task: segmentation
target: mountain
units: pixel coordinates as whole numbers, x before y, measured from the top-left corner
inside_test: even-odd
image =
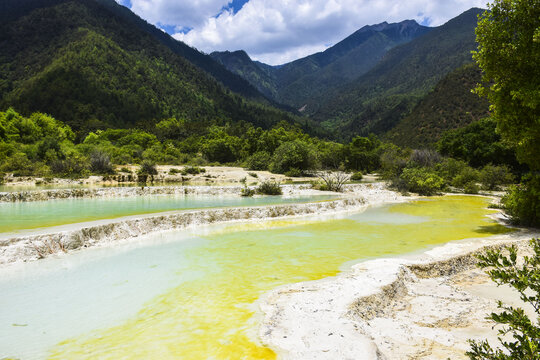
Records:
[[[277,76],[279,87],[278,101],[298,108],[307,105],[303,110],[308,113],[312,113],[317,107],[320,98],[329,91],[362,75],[375,66],[389,50],[400,44],[406,43],[430,31],[430,28],[418,24],[412,20],[407,20],[402,22],[389,24],[385,22],[377,25],[365,26],[337,44],[324,51],[284,65],[277,72]]]
[[[261,92],[279,102],[299,109],[308,102],[312,104],[318,104],[317,99],[332,89],[363,74],[375,66],[388,50],[400,44],[405,43],[428,32],[430,28],[419,25],[414,20],[407,20],[402,22],[390,24],[385,22],[377,25],[365,26],[335,45],[322,52],[313,54],[278,67],[274,67],[264,64],[252,61],[244,51],[226,52],[215,52],[210,55],[221,63],[231,71],[247,80]],[[312,108],[303,108],[306,113],[312,112]]]
[[[338,138],[348,138],[352,134],[366,134],[370,133],[383,134],[390,130],[409,114],[414,107],[445,75],[466,64],[472,62],[471,53],[476,47],[474,30],[477,23],[477,17],[484,10],[473,8],[444,24],[409,42],[396,47],[387,52],[380,62],[368,72],[333,93],[328,93],[327,97],[313,117],[316,120],[323,124],[328,131],[333,131]]]
[[[109,11],[117,17],[130,24],[147,33],[177,54],[183,57],[212,76],[231,90],[246,97],[260,100],[261,94],[243,78],[228,71],[220,64],[216,62],[209,56],[204,54],[180,41],[176,40],[161,30],[143,20],[127,8],[112,0],[88,0],[97,3]],[[0,16],[0,21],[4,22],[11,21],[36,9],[54,6],[62,2],[67,2],[67,0],[2,0]]]
[[[158,120],[170,117],[183,118],[194,129],[202,131],[212,124],[224,124],[228,122],[247,121],[266,128],[283,120],[293,122],[292,116],[269,106],[264,97],[244,80],[228,71],[210,57],[202,54],[146,23],[128,10],[111,0],[3,0],[0,22],[0,108],[14,107],[25,115],[35,111],[46,112],[82,132],[99,128],[137,126],[150,129]],[[267,105],[249,101],[230,91],[235,89],[250,99],[265,102]]]
[[[227,51],[223,52],[214,52],[210,54],[213,59],[220,63],[232,72],[242,77],[255,87],[260,92],[270,99],[277,99],[277,85],[272,66],[265,66],[261,63],[253,62],[245,51],[241,50],[232,52]]]
[[[445,131],[464,127],[477,120],[487,117],[489,113],[489,102],[470,91],[481,81],[481,70],[474,64],[469,64],[452,72],[446,76],[413,108],[412,112],[401,121],[390,132],[385,135],[386,139],[398,145],[416,148],[431,147],[437,142]]]

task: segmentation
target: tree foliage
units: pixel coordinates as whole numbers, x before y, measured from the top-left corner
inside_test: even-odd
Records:
[[[540,6],[540,2],[536,0],[495,0],[481,17],[476,30],[478,50],[473,56],[483,71],[483,84],[476,89],[478,93],[488,98],[492,105],[492,112],[501,136],[516,148],[518,159],[527,164],[533,170],[540,170],[540,65]]]
[[[487,272],[491,279],[498,285],[508,285],[518,292],[523,303],[531,306],[537,315],[537,319],[530,319],[522,308],[505,305],[499,300],[498,306],[502,311],[498,313],[491,313],[489,317],[497,325],[505,326],[499,330],[499,335],[504,336],[511,335],[511,340],[498,337],[503,349],[498,348],[494,349],[485,341],[470,341],[471,349],[467,354],[471,360],[536,360],[540,359],[540,240],[534,239],[530,242],[533,252],[532,256],[525,256],[521,265],[518,261],[517,248],[513,245],[508,248],[508,255],[503,254],[500,250],[487,250],[486,254],[478,256],[480,260],[479,267],[484,268],[490,268]]]

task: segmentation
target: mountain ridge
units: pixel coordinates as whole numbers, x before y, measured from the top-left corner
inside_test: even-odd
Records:
[[[184,119],[195,132],[201,132],[213,124],[244,121],[267,128],[281,121],[294,122],[293,116],[263,104],[247,101],[225,87],[212,76],[156,39],[152,35],[113,13],[101,4],[115,5],[113,0],[32,0],[33,4],[43,5],[29,9],[24,2],[23,13],[0,25],[0,107],[14,106],[20,113],[29,114],[35,111],[46,112],[82,132],[111,127],[150,127],[161,119],[172,117]],[[261,100],[266,99],[252,88]]]
[[[418,24],[413,20],[405,20],[398,23],[384,23],[364,26],[326,50],[305,57],[276,67],[252,61],[245,52],[214,52],[210,55],[220,62],[231,71],[243,77],[265,95],[272,96],[275,101],[297,108],[301,107],[307,98],[324,94],[328,88],[336,87],[348,79],[360,76],[376,64],[389,49],[429,32],[430,28]]]

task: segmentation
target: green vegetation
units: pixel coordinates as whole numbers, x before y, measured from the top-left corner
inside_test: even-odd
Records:
[[[407,116],[420,100],[445,76],[452,71],[472,62],[471,51],[476,49],[474,32],[477,22],[477,15],[483,11],[479,9],[471,9],[446,23],[403,45],[392,48],[375,67],[349,84],[342,87],[337,92],[328,92],[323,103],[313,117],[330,133],[334,133],[337,138],[349,139],[351,134],[366,135],[370,133],[381,134],[386,133]]]
[[[515,170],[522,169],[516,159],[514,150],[506,143],[502,141],[501,136],[496,131],[496,123],[490,118],[486,118],[472,123],[459,129],[451,130],[443,134],[437,145],[440,153],[453,158],[464,160],[471,166],[477,167],[489,164],[506,164],[510,166]]]
[[[511,186],[507,194],[502,198],[501,202],[506,212],[511,218],[515,224],[519,224],[527,226],[540,227],[540,176],[531,174],[528,174],[522,178],[521,183],[517,185]]]
[[[520,186],[512,187],[503,202],[506,210],[517,222],[525,225],[540,226],[540,150],[540,96],[539,91],[540,83],[540,8],[537,1],[518,0],[514,1],[502,0],[495,0],[481,17],[476,30],[478,50],[473,56],[483,72],[483,84],[476,89],[477,93],[488,98],[492,105],[492,116],[497,125],[497,130],[503,140],[512,146],[519,161],[529,167],[532,172],[523,178]]]
[[[304,107],[302,112],[312,114],[331,89],[335,89],[369,71],[392,48],[400,44],[405,43],[431,30],[412,21],[407,20],[399,23],[389,24],[384,23],[372,26],[365,26],[338,43],[323,52],[313,54],[278,67],[274,67],[252,61],[244,51],[227,52],[215,52],[210,55],[234,73],[243,77],[264,94],[278,102],[291,106],[297,109]]]
[[[280,184],[277,182],[268,180],[263,182],[256,188],[256,192],[259,194],[268,195],[282,195],[282,190]]]
[[[15,15],[0,22],[0,41],[3,45],[0,57],[0,111],[12,106],[26,116],[37,111],[47,113],[71,127],[80,140],[88,133],[111,128],[137,128],[152,132],[156,126],[162,131],[157,136],[180,139],[195,135],[203,135],[210,126],[245,121],[263,128],[269,128],[281,121],[292,123],[298,120],[295,116],[272,107],[259,95],[260,103],[245,99],[231,92],[206,73],[178,54],[178,42],[161,38],[164,34],[159,29],[155,34],[134,15],[121,14],[120,8],[113,0],[85,1],[65,1],[29,0],[29,4],[10,1],[4,10]],[[207,60],[257,93],[250,85],[206,56]],[[27,9],[17,16],[17,10],[27,5]]]
[[[463,161],[451,158],[443,158],[436,152],[432,150],[419,150],[409,151],[401,149],[394,145],[386,147],[381,157],[381,172],[384,178],[390,180],[393,186],[400,191],[405,192],[411,191],[424,195],[433,195],[452,187],[466,193],[475,194],[479,192],[480,186],[485,190],[496,190],[502,185],[507,185],[513,183],[514,177],[507,166],[500,166],[488,165],[480,169],[473,168]]]
[[[359,172],[355,172],[351,175],[350,180],[355,181],[359,181],[363,179],[363,175],[362,172],[358,171]]]
[[[433,147],[445,131],[460,128],[489,115],[489,103],[485,100],[470,92],[481,80],[481,72],[476,64],[468,64],[452,72],[438,82],[434,89],[427,94],[412,110],[409,114],[384,136],[384,138],[400,146],[421,147]]]
[[[498,360],[525,359],[536,360],[540,358],[540,242],[537,238],[530,241],[533,252],[533,256],[525,256],[522,264],[518,262],[517,249],[514,245],[506,249],[509,255],[503,254],[502,250],[488,250],[485,255],[477,256],[480,260],[478,266],[484,269],[489,268],[487,272],[492,280],[498,285],[508,285],[518,292],[523,303],[528,304],[534,309],[537,315],[537,319],[529,319],[522,308],[504,305],[500,300],[498,306],[502,311],[498,313],[491,313],[489,317],[497,325],[506,326],[498,331],[501,336],[512,335],[512,340],[499,339],[504,349],[493,349],[487,341],[470,341],[471,349],[467,354],[471,360]]]
[[[244,186],[241,191],[241,193],[240,195],[244,197],[252,197],[256,192],[257,191],[246,186]]]

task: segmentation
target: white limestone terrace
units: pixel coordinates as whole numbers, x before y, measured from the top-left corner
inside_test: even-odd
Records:
[[[172,211],[163,213],[131,216],[117,219],[96,221],[35,230],[14,234],[1,234],[0,239],[0,266],[16,262],[32,261],[48,256],[61,254],[76,250],[99,245],[104,246],[123,240],[133,239],[154,232],[171,230],[217,223],[237,221],[259,221],[268,219],[327,214],[360,210],[370,205],[404,201],[411,198],[386,189],[384,182],[373,184],[356,184],[346,186],[343,196],[335,200],[306,203],[246,207],[238,207]],[[284,196],[291,196],[326,193],[310,189],[308,185],[283,185]],[[219,196],[233,192],[240,191],[241,187],[190,187],[191,190]],[[185,191],[186,187],[168,187],[166,191]],[[135,191],[124,188],[113,188],[123,194]]]
[[[480,239],[471,239],[449,243],[418,255],[371,260],[356,264],[349,270],[337,276],[316,281],[286,285],[264,295],[259,301],[262,319],[259,334],[263,344],[275,350],[282,359],[465,359],[465,353],[469,348],[468,339],[487,339],[496,346],[497,330],[492,329],[493,323],[484,318],[497,309],[496,299],[503,299],[509,304],[524,306],[510,289],[497,288],[482,271],[476,268],[477,259],[474,255],[486,248],[516,243],[523,249],[530,238],[539,237],[540,233],[530,230],[522,230],[513,233]]]
[[[75,188],[51,189],[0,192],[0,202],[15,202],[42,201],[56,199],[90,198],[111,197],[122,197],[156,195],[207,195],[211,196],[228,195],[240,195],[243,187],[239,185],[223,186],[191,186],[193,185],[177,186],[152,186],[112,187],[90,188]],[[313,190],[311,184],[287,184],[281,185],[284,197],[304,195],[310,195],[337,194],[334,192],[324,192]],[[346,184],[344,187],[344,193],[356,192],[371,184]],[[256,186],[249,186],[253,190]]]

